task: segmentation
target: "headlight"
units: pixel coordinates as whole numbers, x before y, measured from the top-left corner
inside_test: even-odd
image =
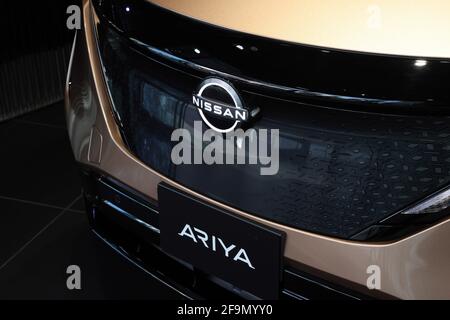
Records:
[[[369,241],[384,241],[393,240],[428,227],[449,216],[450,212],[450,189],[444,189],[432,195],[424,200],[406,208],[395,214],[366,229],[352,237],[353,240]]]

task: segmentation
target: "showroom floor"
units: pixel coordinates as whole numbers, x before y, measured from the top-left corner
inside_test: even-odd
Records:
[[[80,182],[71,151],[65,127],[63,106],[62,102],[24,116],[0,124],[1,153],[0,165],[0,299],[113,299],[132,298],[141,299],[176,298],[174,293],[115,253],[93,235],[88,226],[83,210],[80,192]],[[68,290],[66,284],[67,275],[66,270],[69,265],[78,265],[81,270],[81,290]]]

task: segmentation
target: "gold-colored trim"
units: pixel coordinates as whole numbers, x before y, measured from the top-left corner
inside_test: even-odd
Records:
[[[208,198],[170,180],[144,165],[126,149],[112,114],[110,98],[104,81],[91,19],[91,12],[88,0],[84,0],[83,7],[86,43],[88,56],[82,59],[87,59],[92,72],[93,99],[90,108],[96,110],[95,125],[104,138],[102,151],[101,164],[96,167],[151,198],[157,200],[157,186],[162,181],[207,202],[236,214],[276,229],[284,231],[287,236],[284,254],[289,263],[307,266],[312,269],[349,282],[361,288],[365,287],[368,277],[367,268],[373,264],[381,268],[381,291],[385,294],[404,299],[450,299],[450,251],[448,247],[450,240],[450,219],[428,229],[396,242],[379,244],[345,241],[298,230],[251,215]],[[87,144],[81,143],[90,133],[90,128],[85,128],[82,123],[91,120],[73,114],[74,106],[66,105],[70,126],[74,128],[70,133],[74,149],[77,161],[87,164]],[[85,70],[76,70],[72,67],[73,77],[79,73],[86,77]],[[66,101],[70,101],[70,87],[66,92]],[[91,111],[86,113],[86,117],[91,117]],[[78,123],[80,132],[76,132]],[[78,53],[77,58],[83,53]]]
[[[424,0],[418,1],[400,0],[273,0],[149,0],[148,1],[175,12],[198,20],[229,29],[280,40],[322,47],[364,52],[421,57],[450,58],[450,2],[446,0]]]

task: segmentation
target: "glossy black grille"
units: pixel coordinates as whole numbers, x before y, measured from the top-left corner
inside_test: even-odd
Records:
[[[124,137],[131,151],[150,167],[185,186],[231,206],[277,222],[297,228],[335,237],[348,238],[444,186],[450,182],[450,117],[437,114],[394,112],[388,114],[360,112],[342,106],[342,100],[338,100],[339,108],[333,108],[319,100],[314,101],[284,98],[257,90],[233,78],[229,79],[240,92],[247,105],[258,106],[261,110],[261,117],[251,125],[254,129],[280,129],[280,172],[274,176],[260,176],[258,166],[246,165],[173,165],[169,159],[174,144],[170,139],[173,129],[186,128],[192,132],[193,121],[202,121],[195,107],[190,103],[192,94],[205,76],[215,75],[214,71],[185,70],[185,65],[174,66],[162,55],[158,58],[106,24],[100,24],[99,29],[99,45],[104,65],[106,77]],[[361,104],[357,108],[364,109],[365,105]]]

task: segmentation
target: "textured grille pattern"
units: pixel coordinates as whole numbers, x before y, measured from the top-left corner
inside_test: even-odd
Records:
[[[270,187],[259,210],[271,207],[275,220],[284,221],[291,225],[313,231],[335,235],[351,235],[364,227],[374,223],[427,195],[448,182],[450,174],[450,119],[367,116],[361,116],[355,113],[349,116],[349,120],[338,125],[343,130],[334,132],[326,130],[299,128],[297,143],[302,146],[291,154],[286,162],[282,162],[285,167],[281,172],[286,176]],[[321,126],[326,129],[327,123]]]

